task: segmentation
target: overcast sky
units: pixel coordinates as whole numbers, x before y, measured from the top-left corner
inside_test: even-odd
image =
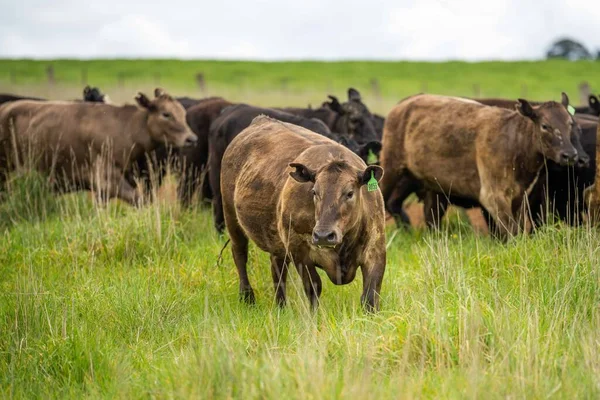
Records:
[[[166,0],[161,1],[113,0],[0,0],[0,57],[57,58],[142,57],[211,58],[273,60],[288,59],[326,59],[441,60],[454,59],[473,60],[542,58],[545,50],[554,38],[567,35],[579,40],[593,52],[600,47],[600,5],[594,0],[344,0],[263,0]]]

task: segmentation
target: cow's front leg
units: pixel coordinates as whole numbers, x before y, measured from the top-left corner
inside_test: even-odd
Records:
[[[318,307],[318,303],[322,290],[322,282],[313,264],[305,264],[299,263],[295,264],[298,271],[302,279],[304,289],[305,293],[309,300],[312,309],[314,310]]]

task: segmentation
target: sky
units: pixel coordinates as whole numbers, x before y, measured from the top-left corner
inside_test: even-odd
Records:
[[[146,58],[277,60],[334,60],[357,59],[394,60],[465,60],[470,61],[540,59],[554,39],[565,36],[578,40],[594,53],[600,48],[600,6],[592,0],[418,0],[265,0],[261,1],[223,0],[169,0],[165,1],[111,0],[0,0],[0,58],[108,58],[113,57]]]

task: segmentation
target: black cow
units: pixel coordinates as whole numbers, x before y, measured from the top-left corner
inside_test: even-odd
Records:
[[[82,101],[89,102],[108,103],[109,101],[108,96],[104,94],[96,87],[86,86],[83,90],[83,99],[81,100],[78,99],[73,101],[79,102]],[[46,101],[47,99],[40,98],[36,97],[15,95],[9,94],[0,94],[0,104],[8,102],[16,101],[21,100],[27,100]]]
[[[597,117],[600,116],[600,102],[597,96],[596,96],[592,94],[588,96],[588,106],[584,106],[576,107],[576,113],[579,114],[585,114],[592,115]]]

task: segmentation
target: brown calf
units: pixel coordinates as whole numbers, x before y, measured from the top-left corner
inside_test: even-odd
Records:
[[[132,161],[164,142],[179,147],[196,142],[196,137],[187,126],[183,107],[161,89],[156,89],[154,101],[149,99],[141,93],[135,98],[140,107],[129,105],[120,107],[106,104],[55,102],[19,101],[8,103],[0,108],[0,180],[4,180],[10,171],[24,164],[43,172],[49,173],[55,189],[68,191],[79,189],[96,190],[103,200],[118,197],[132,204],[139,204],[139,194],[125,177]]]
[[[240,279],[240,294],[245,301],[254,302],[254,294],[246,271],[248,239],[252,239],[262,250],[270,253],[272,274],[278,305],[284,305],[286,300],[285,287],[288,263],[293,262],[302,278],[305,292],[314,308],[323,288],[316,268],[322,268],[334,284],[340,285],[352,282],[360,266],[363,278],[362,302],[368,310],[376,310],[386,263],[384,212],[383,199],[375,181],[381,180],[383,170],[377,166],[366,166],[362,159],[344,147],[322,136],[295,125],[278,121],[265,116],[259,116],[254,119],[251,125],[233,139],[225,152],[222,163],[221,184],[225,222],[231,239],[233,255]]]
[[[574,163],[577,158],[577,153],[571,142],[573,120],[565,107],[558,103],[549,102],[533,107],[525,100],[519,99],[518,111],[486,106],[471,100],[433,95],[418,95],[401,101],[389,114],[384,128],[383,147],[381,161],[386,173],[382,181],[382,191],[386,202],[394,191],[394,201],[399,205],[414,189],[423,188],[446,195],[475,201],[484,206],[498,224],[501,234],[516,234],[523,226],[524,197],[534,185],[546,158],[561,164]]]

